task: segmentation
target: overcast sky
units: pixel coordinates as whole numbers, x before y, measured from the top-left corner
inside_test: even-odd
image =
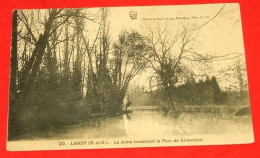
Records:
[[[109,17],[108,17],[110,28],[110,32],[112,40],[116,39],[121,30],[125,29],[128,30],[136,30],[144,34],[145,34],[145,25],[162,24],[166,23],[174,30],[183,23],[188,23],[194,25],[200,26],[204,24],[216,15],[224,5],[224,8],[217,17],[202,27],[198,36],[199,45],[196,46],[196,51],[202,54],[206,54],[222,56],[232,53],[237,53],[229,56],[231,58],[238,55],[239,53],[243,55],[239,57],[244,61],[244,48],[242,32],[240,13],[239,5],[237,4],[216,4],[210,4],[208,5],[187,5],[165,6],[134,7],[117,7],[109,8]],[[214,61],[212,64],[212,69],[207,69],[202,73],[218,76],[217,71],[224,67],[228,67],[235,61],[231,59],[229,60],[224,60]],[[133,81],[136,82],[141,82],[140,85],[144,84],[146,87],[148,82],[144,80],[150,75],[150,71],[142,74]],[[135,11],[137,14],[137,19],[131,19],[129,15],[130,11]],[[225,88],[225,81],[220,81],[221,86]],[[181,20],[177,18],[184,18],[187,20]]]
[[[129,31],[134,30],[139,32],[144,35],[146,34],[147,30],[145,26],[162,25],[168,24],[167,25],[173,34],[184,24],[188,24],[193,27],[202,26],[197,37],[198,42],[194,48],[195,51],[201,54],[207,54],[211,55],[224,56],[228,54],[233,54],[229,56],[225,58],[233,58],[239,54],[243,54],[240,57],[244,63],[244,48],[241,23],[240,12],[239,5],[234,3],[232,4],[217,4],[195,5],[186,5],[164,6],[122,7],[114,7],[108,8],[108,21],[110,29],[109,33],[111,37],[112,43],[116,41],[120,32],[125,29]],[[222,68],[228,67],[234,63],[234,59],[227,60],[221,60],[215,61],[206,69],[198,65],[190,65],[195,72],[201,75],[206,74],[210,76],[215,75],[219,80],[222,87],[227,87],[229,83],[225,82],[228,80],[232,81],[236,78],[225,79],[220,75],[217,72]],[[86,21],[85,28],[85,34],[91,43],[93,42],[98,29],[98,24],[96,24],[91,21]],[[149,70],[134,78],[134,83],[140,82],[140,85],[148,86],[147,78],[152,75]],[[98,14],[100,15],[100,8],[87,8],[85,11],[91,16]],[[130,12],[137,12],[137,19],[132,19],[129,15]],[[221,10],[220,14],[216,14]],[[220,9],[224,7],[224,10]]]

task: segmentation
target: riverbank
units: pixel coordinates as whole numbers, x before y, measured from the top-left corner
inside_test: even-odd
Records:
[[[16,128],[16,133],[8,137],[8,140],[17,140],[22,139],[25,135],[29,135],[34,133],[55,131],[59,129],[65,128],[67,126],[71,126],[84,122],[88,122],[88,121],[102,118],[104,119],[118,116],[126,114],[132,113],[132,110],[123,110],[115,114],[107,113],[89,113],[87,109],[82,107],[73,107],[69,109],[63,108],[65,107],[60,107],[56,106],[55,108],[51,109],[46,109],[48,108],[42,109],[27,109],[27,115],[20,115],[19,117],[21,118],[18,125],[14,128]]]

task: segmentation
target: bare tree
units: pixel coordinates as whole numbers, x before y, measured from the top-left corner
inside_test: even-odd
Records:
[[[148,43],[152,49],[149,58],[145,59],[150,63],[150,67],[154,70],[155,76],[152,76],[158,80],[158,86],[162,88],[165,94],[165,99],[170,106],[175,110],[176,108],[173,103],[174,100],[172,96],[173,91],[175,84],[179,82],[181,76],[186,69],[185,62],[191,59],[199,58],[200,55],[193,50],[193,46],[196,41],[196,36],[197,38],[198,31],[191,31],[187,24],[187,26],[183,26],[176,34],[172,34],[167,25],[162,29],[160,25],[153,29],[147,26],[148,34],[146,38]]]
[[[20,92],[25,92],[29,90],[31,86],[33,80],[37,74],[38,71],[47,45],[49,39],[51,35],[73,15],[73,11],[70,12],[66,11],[63,12],[63,9],[52,9],[48,11],[48,15],[43,23],[44,27],[44,31],[39,36],[37,40],[30,26],[27,18],[23,11],[20,11],[23,18],[19,18],[24,24],[31,36],[35,45],[32,53],[29,60],[25,65],[25,66],[22,70],[21,80],[20,83],[19,88]],[[53,23],[56,21],[60,20],[58,24],[54,27]]]
[[[134,31],[129,33],[127,31],[123,31],[119,36],[119,38],[118,42],[114,44],[114,50],[113,54],[114,56],[111,61],[112,73],[112,81],[115,95],[116,95],[121,105],[123,103],[123,99],[124,99],[130,82],[134,77],[143,71],[146,67],[148,62],[144,59],[148,54],[150,50],[150,48],[147,44],[143,36],[142,36],[137,32]]]
[[[135,32],[127,33],[129,32],[124,31],[119,35],[119,39],[111,48],[110,44],[109,31],[109,26],[107,22],[107,10],[103,8],[101,10],[101,21],[99,27],[98,32],[92,46],[89,46],[89,41],[85,40],[88,56],[89,61],[88,72],[87,91],[86,98],[88,104],[92,105],[92,110],[95,112],[106,112],[114,114],[119,113],[122,109],[123,101],[125,97],[127,89],[131,80],[139,73],[145,68],[147,62],[142,58],[147,51],[147,46],[144,39],[139,33]]]

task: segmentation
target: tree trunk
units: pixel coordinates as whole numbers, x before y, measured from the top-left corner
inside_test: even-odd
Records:
[[[15,130],[16,124],[17,126],[16,113],[18,112],[16,108],[15,107],[15,102],[17,94],[17,83],[16,85],[18,67],[17,52],[17,10],[15,10],[13,11],[12,24],[12,35],[11,54],[11,59],[10,70],[11,68],[10,77],[10,83],[9,102],[9,108],[8,135],[8,139],[9,139],[16,135]]]
[[[57,10],[53,9],[50,14],[48,21],[46,22],[45,29],[44,33],[40,35],[39,39],[36,43],[35,47],[32,53],[32,55],[25,67],[22,73],[21,82],[19,86],[20,92],[27,93],[32,85],[33,81],[36,76],[39,69],[40,65],[42,61],[43,56],[45,52],[46,46],[48,42],[49,37],[53,22],[55,19]]]
[[[11,62],[10,69],[11,67],[10,78],[10,98],[8,99],[12,100],[16,95],[17,91],[17,86],[16,82],[17,78],[18,65],[17,54],[17,10],[14,10],[13,13],[12,31],[12,40],[11,57]]]

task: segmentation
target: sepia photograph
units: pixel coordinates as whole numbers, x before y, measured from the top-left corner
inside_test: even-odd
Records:
[[[152,6],[85,8],[27,9],[13,10],[12,22],[9,100],[7,150],[12,151],[36,150],[86,149],[174,146],[237,144],[254,143],[254,137],[251,113],[242,25],[239,4],[235,3],[219,4],[178,5]]]

